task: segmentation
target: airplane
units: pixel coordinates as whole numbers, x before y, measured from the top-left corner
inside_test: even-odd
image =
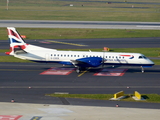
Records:
[[[135,66],[139,66],[142,68],[142,72],[144,72],[144,67],[150,67],[154,65],[154,62],[153,62],[142,54],[140,53],[133,53],[113,52],[104,52],[106,51],[101,52],[83,51],[62,51],[54,49],[46,48],[29,44],[26,43],[18,32],[14,27],[7,27],[9,40],[10,40],[10,52],[6,52],[7,55],[11,55],[17,58],[28,60],[36,62],[44,63],[57,63],[65,65],[72,65],[76,67],[76,72],[79,73],[84,70],[85,70],[90,67],[97,67],[107,65],[119,65],[124,66],[122,65]]]

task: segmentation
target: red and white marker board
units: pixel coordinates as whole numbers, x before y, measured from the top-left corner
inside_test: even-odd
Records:
[[[96,76],[123,76],[127,70],[127,69],[116,68],[116,69],[107,68],[105,69],[101,69],[101,71],[100,72],[93,74]]]
[[[74,71],[76,69],[74,68],[50,68],[52,69],[48,69],[48,70],[41,73],[39,74],[44,75],[68,75]]]
[[[21,115],[0,115],[0,120],[17,120],[21,117],[23,116]]]

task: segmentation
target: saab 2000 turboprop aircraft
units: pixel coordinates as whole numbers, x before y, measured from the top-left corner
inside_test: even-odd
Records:
[[[54,63],[58,63],[66,65],[73,65],[77,68],[76,71],[78,73],[83,69],[85,69],[89,67],[97,67],[107,65],[122,65],[137,66],[141,66],[142,68],[142,72],[144,72],[143,67],[146,66],[153,66],[154,64],[153,62],[142,54],[138,53],[129,53],[109,52],[104,52],[78,51],[60,51],[55,49],[51,49],[37,46],[28,44],[26,43],[25,42],[20,35],[16,30],[14,27],[7,27],[9,40],[10,40],[10,52],[6,52],[6,54],[11,55],[18,58],[32,61],[37,62]]]

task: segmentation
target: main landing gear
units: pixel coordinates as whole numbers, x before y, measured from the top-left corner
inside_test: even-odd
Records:
[[[76,72],[79,73],[80,73],[80,71],[77,67]]]
[[[86,67],[77,67],[76,70],[77,73],[81,73],[79,72],[86,70]]]

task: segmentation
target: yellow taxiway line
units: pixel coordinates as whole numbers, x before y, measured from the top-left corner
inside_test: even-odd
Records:
[[[50,40],[47,40],[47,42],[51,42],[56,43],[64,44],[76,46],[88,46],[86,45],[76,44],[72,43],[62,42]]]
[[[87,73],[90,68],[91,67],[89,67],[88,69],[84,71],[80,74],[77,76],[79,77],[86,73],[86,71]]]

